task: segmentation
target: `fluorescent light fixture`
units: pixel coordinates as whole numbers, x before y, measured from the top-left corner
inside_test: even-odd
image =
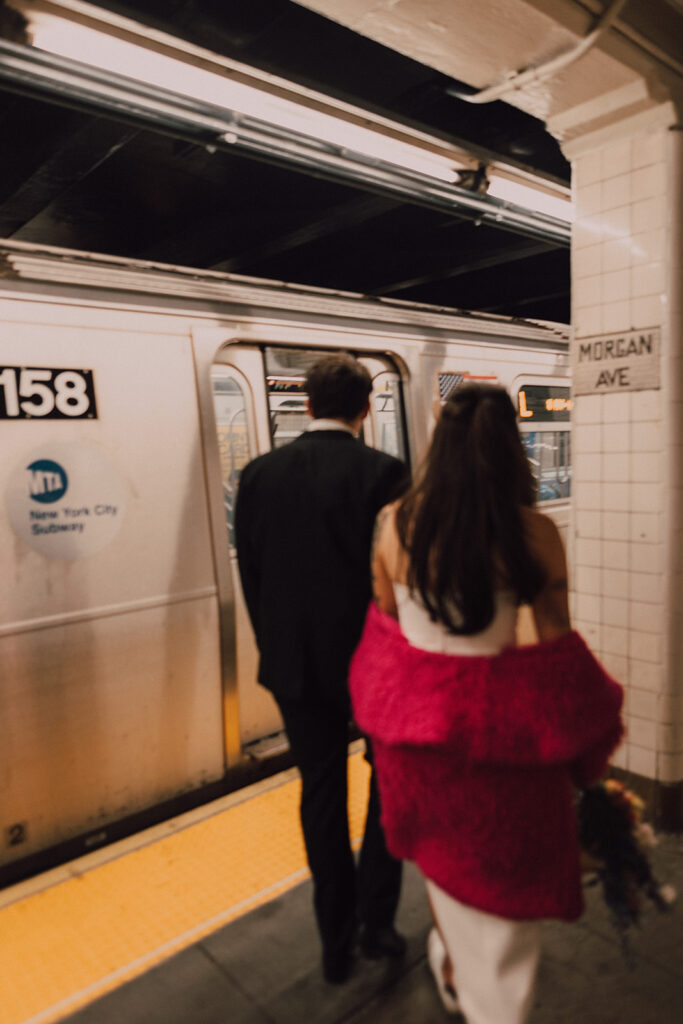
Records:
[[[559,194],[552,194],[540,188],[512,180],[506,177],[497,175],[495,171],[489,178],[488,196],[568,222],[573,221],[573,205],[570,198],[566,198]]]
[[[274,95],[260,89],[162,54],[78,23],[41,12],[27,12],[30,18],[34,46],[60,56],[81,62],[232,111],[236,120],[235,130],[239,131],[239,116],[245,116],[319,140],[347,153],[361,156],[364,160],[387,162],[409,171],[451,184],[457,180],[457,170],[467,165],[400,140]]]

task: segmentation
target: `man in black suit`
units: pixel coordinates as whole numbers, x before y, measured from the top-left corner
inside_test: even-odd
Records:
[[[314,905],[323,948],[323,970],[328,982],[342,982],[348,976],[356,927],[359,918],[361,949],[367,957],[400,956],[406,944],[392,926],[400,892],[401,864],[388,854],[379,822],[379,802],[373,773],[366,826],[357,873],[350,845],[347,811],[347,755],[350,708],[347,680],[349,661],[358,642],[371,595],[370,550],[375,517],[380,508],[399,494],[408,479],[404,464],[393,457],[363,445],[356,437],[369,410],[371,379],[364,367],[349,355],[341,354],[324,357],[306,373],[306,388],[312,421],[307,431],[291,443],[253,460],[242,471],[236,506],[236,543],[243,590],[260,654],[259,682],[272,692],[280,708],[291,747],[302,778],[301,818],[308,859],[314,883]]]

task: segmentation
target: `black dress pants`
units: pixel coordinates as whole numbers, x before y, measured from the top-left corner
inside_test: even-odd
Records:
[[[347,804],[347,763],[349,732],[349,708],[347,703],[278,700],[290,746],[302,778],[301,820],[308,860],[314,884],[314,907],[325,957],[331,960],[348,955],[358,923],[370,930],[392,924],[400,895],[402,864],[388,853],[381,825],[379,798],[373,769],[365,831],[357,872],[350,843]]]

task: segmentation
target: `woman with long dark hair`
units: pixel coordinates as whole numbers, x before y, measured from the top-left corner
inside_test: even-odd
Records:
[[[581,912],[579,856],[572,787],[598,778],[620,737],[621,688],[607,677],[569,623],[566,560],[556,524],[534,508],[535,484],[518,432],[513,404],[502,387],[465,384],[443,405],[424,464],[408,494],[381,513],[373,556],[374,596],[363,637],[352,664],[350,681],[357,724],[372,737],[388,844],[394,855],[416,861],[425,877],[435,922],[428,944],[429,959],[444,1006],[452,1012],[461,1009],[470,1024],[523,1024],[531,1004],[540,947],[540,920],[548,916],[572,920]],[[518,606],[531,605],[539,644],[515,648]]]

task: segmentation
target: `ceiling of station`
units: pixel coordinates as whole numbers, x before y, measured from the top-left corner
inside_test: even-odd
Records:
[[[480,220],[464,210],[438,210],[410,200],[225,150],[217,151],[179,137],[0,86],[0,126],[7,144],[0,165],[0,237],[332,288],[524,317],[565,321],[569,319],[569,255],[567,245]],[[466,149],[485,164],[495,160],[526,169],[557,183],[569,182],[569,166],[541,121],[503,101],[474,107],[448,93],[469,86],[287,0],[250,0],[249,4],[216,0],[104,0],[96,5],[230,58],[430,133]],[[0,35],[11,35],[11,18],[0,19]]]

